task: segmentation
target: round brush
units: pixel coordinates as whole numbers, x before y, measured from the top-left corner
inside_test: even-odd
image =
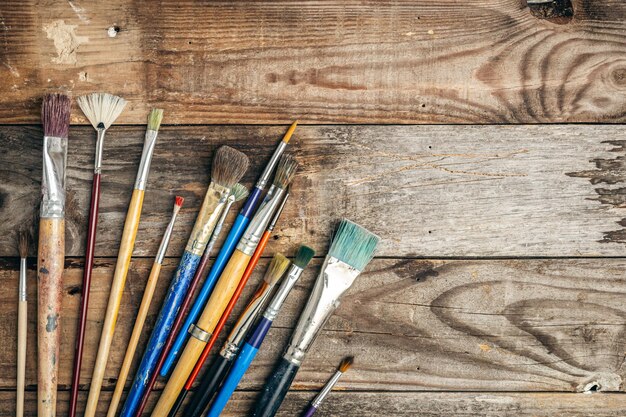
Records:
[[[22,417],[24,412],[25,364],[27,341],[27,261],[29,241],[29,233],[25,230],[21,230],[18,235],[18,247],[20,259],[19,287],[18,292],[18,322],[17,365],[17,390],[16,417]]]
[[[311,402],[307,410],[303,413],[302,417],[309,417],[313,416],[320,406],[325,399],[332,390],[339,380],[342,375],[352,366],[354,358],[351,356],[343,359],[334,375],[333,375],[318,394]]]

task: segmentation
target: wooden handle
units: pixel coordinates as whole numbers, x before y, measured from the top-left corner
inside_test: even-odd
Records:
[[[209,333],[213,331],[233,294],[251,258],[237,250],[236,250],[230,259],[214,289],[209,300],[196,324],[199,328]],[[152,417],[167,416],[202,352],[206,343],[191,336],[152,414]]]
[[[91,417],[95,415],[100,392],[116,324],[128,270],[133,250],[141,213],[144,191],[135,189],[133,192],[126,218],[109,298],[97,354],[93,372],[91,384],[86,406],[84,417]]]
[[[38,417],[54,417],[56,412],[57,379],[60,333],[59,322],[61,314],[62,281],[64,266],[65,244],[65,219],[51,218],[41,218],[40,223],[38,253],[38,389]]]
[[[124,388],[125,383],[128,376],[134,355],[141,335],[144,329],[143,328],[154,293],[158,279],[162,266],[160,263],[155,262],[152,267],[144,292],[141,303],[125,355],[119,374],[115,389],[107,413],[107,417],[115,417]]]
[[[22,417],[24,410],[24,398],[25,376],[25,365],[27,333],[27,301],[19,301],[18,310],[18,334],[17,345],[18,349],[17,354],[17,392],[16,417]]]

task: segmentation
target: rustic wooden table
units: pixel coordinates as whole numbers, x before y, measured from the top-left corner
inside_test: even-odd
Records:
[[[302,164],[289,205],[266,254],[282,251],[290,256],[301,241],[324,253],[335,220],[345,215],[383,236],[382,249],[326,326],[299,374],[279,415],[297,416],[345,354],[356,355],[355,369],[346,374],[319,414],[327,416],[626,416],[626,284],[625,137],[626,105],[626,3],[622,0],[573,0],[573,20],[540,19],[531,13],[524,0],[353,2],[73,1],[4,1],[0,6],[0,278],[0,416],[14,413],[18,259],[14,231],[37,211],[41,173],[40,98],[45,92],[66,91],[75,96],[99,90],[121,95],[131,102],[106,140],[99,230],[80,395],[83,410],[123,223],[140,153],[147,113],[152,106],[166,109],[149,181],[144,211],[100,404],[100,416],[105,414],[146,280],[175,193],[186,198],[148,321],[152,324],[208,183],[211,157],[218,146],[226,143],[246,152],[253,162],[244,183],[251,185],[290,121],[301,120],[291,146]],[[70,133],[67,249],[58,406],[61,416],[66,414],[80,291],[95,134],[75,105]],[[318,258],[295,290],[225,414],[245,415],[287,340],[319,266]],[[30,302],[27,380],[27,413],[35,416],[36,374],[35,302]],[[36,300],[35,249],[31,250],[29,298]],[[256,273],[243,298],[261,277]]]

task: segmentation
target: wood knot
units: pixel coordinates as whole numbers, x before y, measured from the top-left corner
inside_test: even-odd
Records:
[[[546,20],[556,24],[564,24],[568,23],[572,20],[574,13],[571,0],[526,0],[527,5],[532,15],[539,19]]]
[[[619,87],[625,87],[626,85],[626,68],[622,67],[621,67],[612,71],[611,76],[611,78],[614,84]]]

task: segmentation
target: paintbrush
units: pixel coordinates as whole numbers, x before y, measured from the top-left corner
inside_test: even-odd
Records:
[[[175,202],[171,218],[162,238],[157,254],[149,275],[139,309],[118,378],[114,393],[109,406],[107,417],[115,417],[124,387],[132,362],[140,336],[144,329],[144,325],[160,273],[162,265],[171,237],[177,216],[184,201],[184,197],[176,196]]]
[[[352,366],[354,358],[351,356],[343,359],[334,375],[333,375],[318,394],[311,402],[305,413],[303,413],[302,417],[312,417],[318,409],[327,396],[339,380],[342,375]]]
[[[280,206],[276,211],[261,239],[249,263],[239,284],[214,330],[209,341],[202,352],[183,388],[169,414],[174,415],[183,403],[206,360],[221,331],[222,330],[260,258],[282,212],[289,196],[289,191],[287,191]],[[219,370],[224,372],[226,368],[221,367],[213,372],[208,373],[206,378],[201,381],[200,389],[196,391],[191,404],[202,401],[202,398],[208,397],[209,399],[213,396],[214,392],[211,388],[213,384],[211,375],[219,376]],[[191,410],[196,407],[188,406],[185,416]],[[221,380],[220,376],[216,379]]]
[[[17,388],[16,417],[22,417],[24,413],[24,398],[26,354],[27,340],[27,263],[29,240],[29,233],[25,230],[21,230],[18,234],[18,247],[20,259],[20,266],[18,296],[18,322],[17,355]]]
[[[121,416],[133,416],[146,389],[147,384],[160,356],[166,340],[199,263],[216,225],[225,207],[232,188],[241,178],[247,169],[249,160],[244,154],[228,146],[222,146],[216,151],[211,171],[211,181],[179,265],[174,275],[140,364],[121,412]]]
[[[296,326],[285,354],[274,370],[263,390],[253,415],[257,417],[265,417],[274,416],[294,379],[305,356],[318,334],[339,304],[342,296],[350,287],[356,278],[371,260],[380,239],[375,235],[358,225],[344,218],[340,223],[311,294]]]
[[[299,249],[293,263],[272,300],[266,309],[261,319],[242,348],[214,400],[207,415],[209,417],[218,417],[221,413],[247,370],[254,359],[264,339],[272,325],[288,295],[302,274],[302,273],[314,255],[314,251],[310,248],[303,245]]]
[[[237,286],[265,230],[281,201],[287,187],[293,178],[297,169],[298,163],[291,155],[284,155],[279,162],[274,180],[263,202],[242,237],[214,289],[209,300],[197,322],[189,328],[191,336],[153,412],[154,416],[167,415],[200,355],[215,328],[217,322],[223,313]]]
[[[153,153],[155,147],[162,116],[162,111],[158,109],[153,109],[148,116],[148,123],[141,157],[131,198],[124,225],[108,302],[94,368],[84,417],[91,417],[95,415],[100,392],[119,311],[126,279],[135,242],[136,235],[139,224],[147,181]]]
[[[61,94],[49,94],[44,97],[42,105],[42,119],[44,135],[43,152],[42,200],[40,210],[38,256],[38,417],[54,417],[56,412],[57,380],[60,334],[61,335],[59,324],[63,286],[62,282],[64,266],[65,244],[65,185],[67,152],[71,102],[68,96]]]
[[[210,272],[196,298],[178,335],[169,353],[161,370],[161,376],[168,375],[188,336],[187,329],[196,322],[208,299],[217,281],[234,251],[261,199],[262,192],[269,183],[271,176],[290,140],[297,125],[297,120],[288,129],[272,156],[251,192],[251,193],[236,219],[212,267]]]
[[[165,343],[161,354],[146,386],[136,413],[141,415],[146,404],[152,389],[158,377],[158,373],[172,344],[174,338],[184,318],[184,314],[192,300],[197,285],[205,272],[209,262],[212,249],[219,237],[224,223],[232,204],[245,198],[248,194],[248,190],[242,184],[235,184],[232,189],[227,201],[227,203],[207,245],[178,314]]]
[[[122,112],[127,103],[123,98],[105,93],[94,93],[89,95],[78,97],[77,103],[97,132],[97,138],[95,154],[88,228],[86,246],[85,263],[83,273],[83,280],[79,318],[75,348],[69,415],[72,417],[76,416],[76,409],[80,376],[89,294],[94,257],[98,217],[103,150],[106,131]]]

